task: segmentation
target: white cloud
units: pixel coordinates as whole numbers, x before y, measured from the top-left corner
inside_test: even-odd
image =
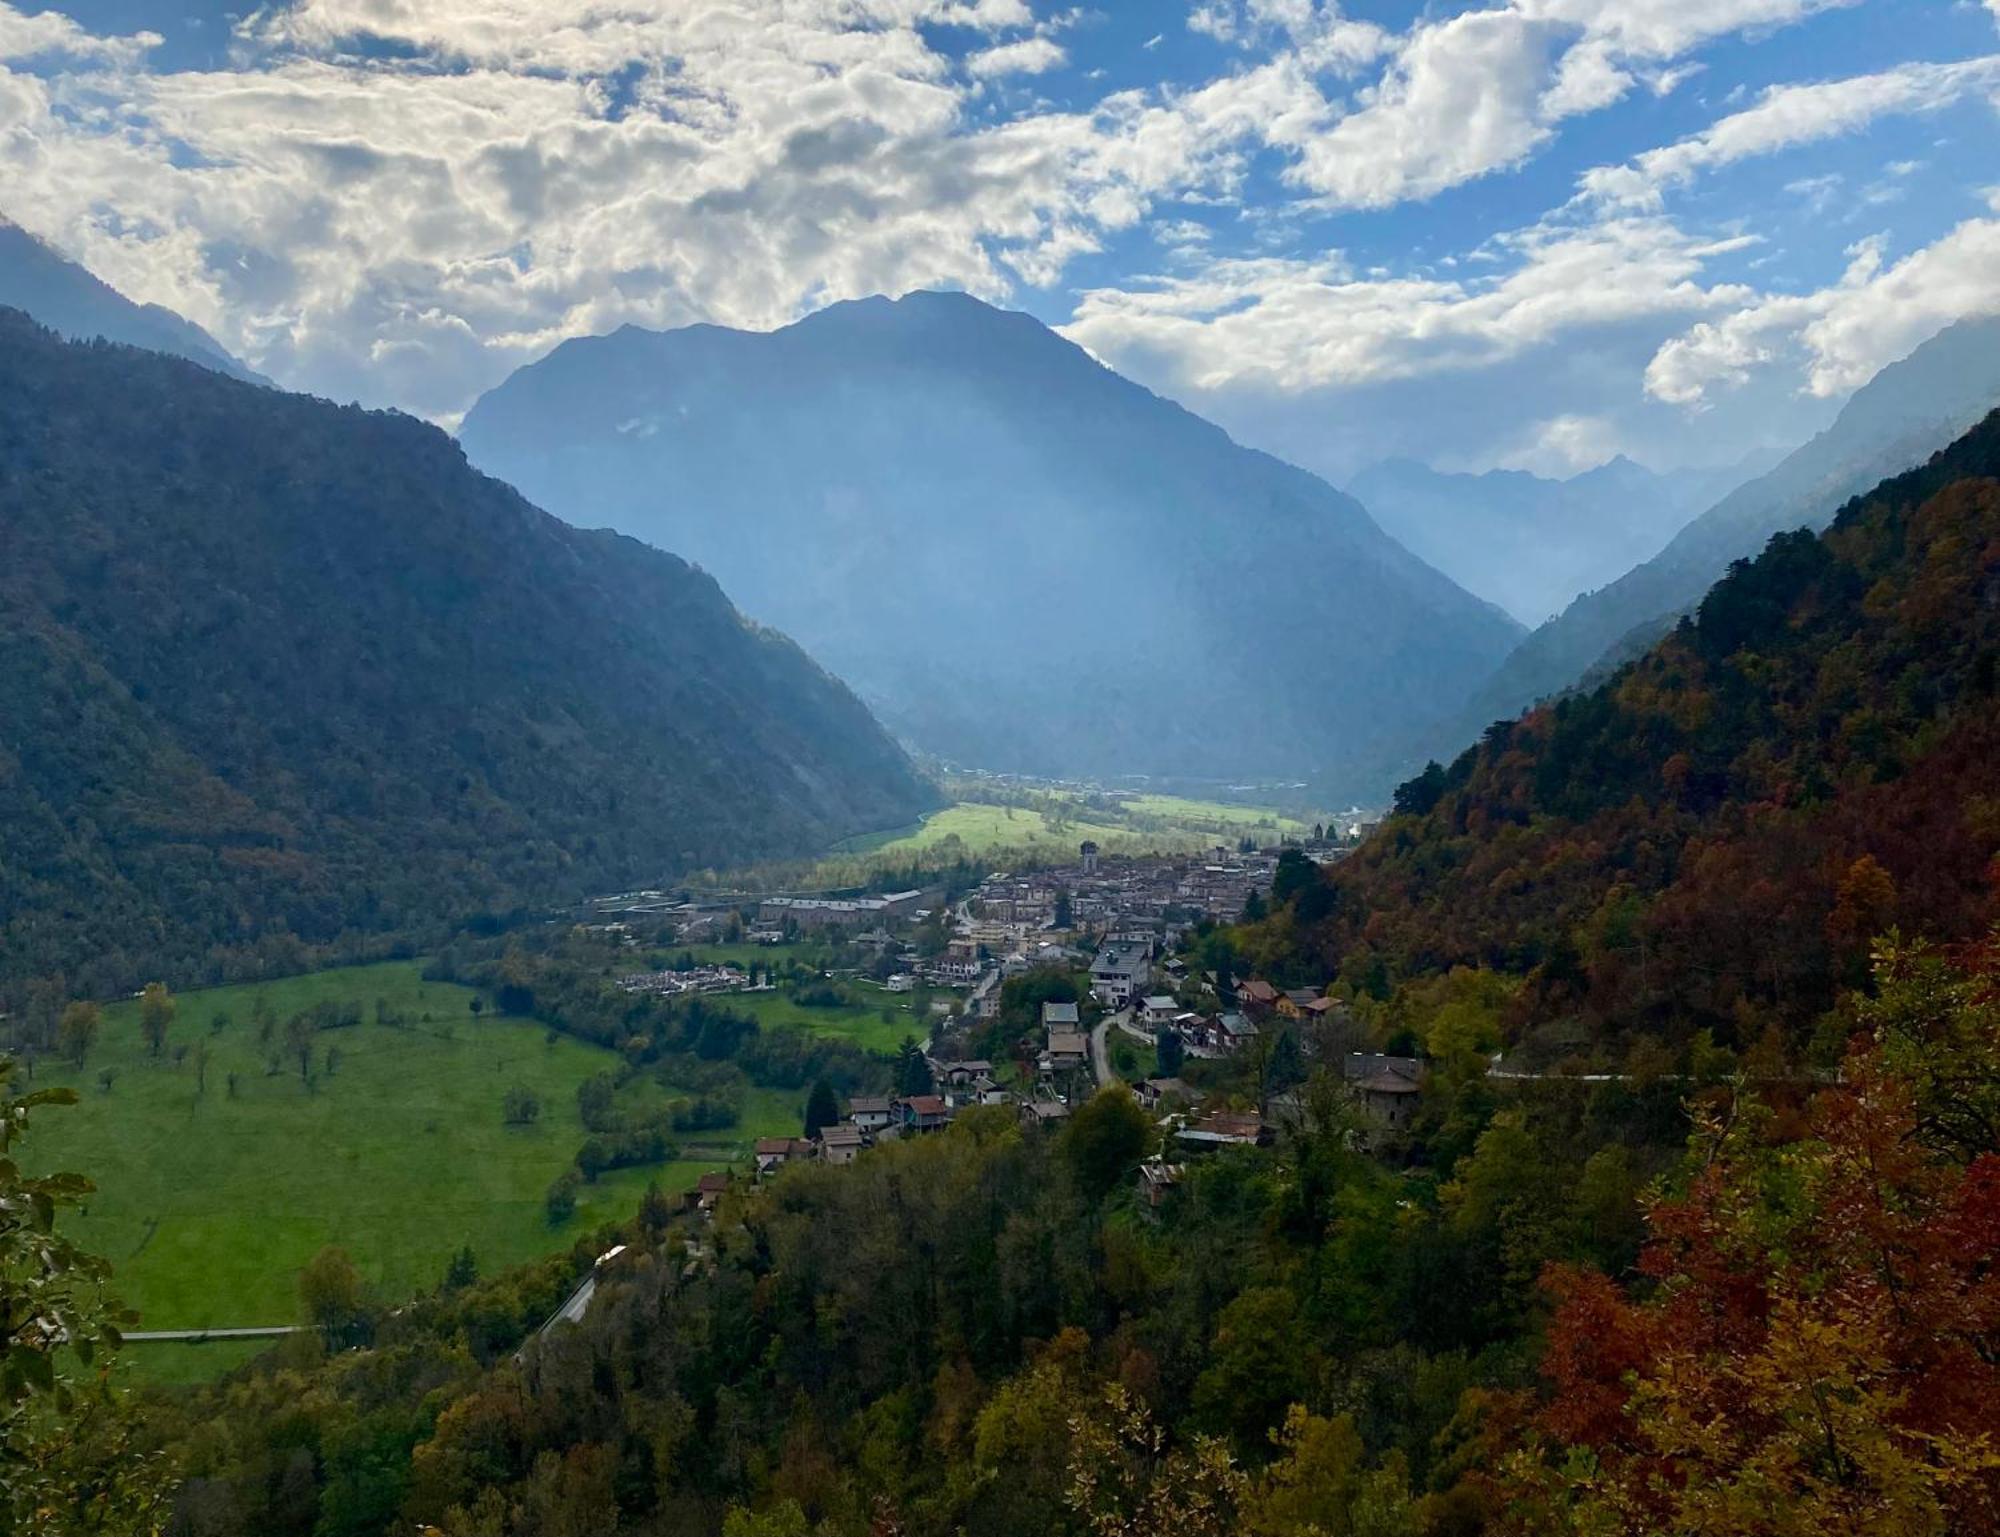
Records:
[[[1941,328],[1967,316],[2000,311],[2000,219],[1971,219],[1895,263],[1884,265],[1882,240],[1874,239],[1853,247],[1847,269],[1836,283],[1808,294],[1768,296],[1716,320],[1699,323],[1661,348],[1646,372],[1646,389],[1656,398],[1681,406],[1702,407],[1765,372],[1797,370],[1809,394],[1826,399],[1852,390]]]
[[[1860,130],[1883,116],[1934,112],[1972,95],[2000,90],[2000,55],[1953,63],[1907,65],[1875,74],[1825,82],[1772,88],[1752,107],[1725,117],[1700,133],[1643,154],[1627,165],[1594,169],[1583,177],[1584,192],[1597,199],[1635,206],[1658,206],[1663,190],[1690,182],[1701,172]]]
[[[1064,48],[1046,37],[1032,37],[998,45],[969,56],[965,62],[966,71],[976,78],[989,79],[1012,75],[1038,75],[1063,66],[1069,58]]]
[[[1487,366],[1577,333],[1643,319],[1708,313],[1755,298],[1749,290],[1731,285],[1706,287],[1698,280],[1705,261],[1744,243],[1697,241],[1659,219],[1630,219],[1578,229],[1535,229],[1498,243],[1507,271],[1483,282],[1355,275],[1338,260],[1215,260],[1194,276],[1159,280],[1146,289],[1086,292],[1064,333],[1112,363],[1141,358],[1140,371],[1201,393],[1246,386],[1294,394]]]
[[[0,64],[26,61],[55,54],[78,60],[124,65],[132,64],[163,41],[157,33],[143,32],[124,37],[100,37],[85,30],[64,14],[48,9],[27,15],[12,5],[0,3]]]

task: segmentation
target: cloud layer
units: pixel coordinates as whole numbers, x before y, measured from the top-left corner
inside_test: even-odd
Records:
[[[1422,442],[1383,435],[1410,388],[1496,400],[1483,434],[1469,411],[1460,459],[1561,465],[1622,448],[1696,454],[1703,407],[1731,397],[1736,438],[1786,431],[1942,322],[2000,304],[1995,209],[1929,170],[1865,193],[1844,165],[1787,175],[1825,210],[1902,207],[1911,228],[1782,229],[1766,205],[1709,206],[1719,180],[1910,124],[1942,135],[1992,121],[2000,58],[1952,33],[1956,56],[1919,56],[1792,78],[1740,78],[1710,109],[1692,99],[1710,69],[1784,66],[1768,36],[1815,37],[1867,22],[1860,0],[1527,0],[1427,13],[1397,32],[1325,0],[1199,0],[1174,32],[1120,30],[1119,16],[1001,0],[310,0],[258,10],[203,67],[165,67],[159,36],[108,37],[0,2],[0,154],[7,212],[135,296],[176,307],[284,383],[454,419],[481,389],[565,336],[632,323],[773,326],[839,297],[944,285],[1035,308],[1106,359],[1284,449],[1340,472],[1345,434],[1413,452]],[[1682,125],[1649,146],[1588,155],[1655,122]]]

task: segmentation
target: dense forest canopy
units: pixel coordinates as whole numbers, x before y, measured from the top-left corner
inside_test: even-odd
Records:
[[[24,979],[65,977],[46,991],[101,995],[170,973],[178,983],[297,964],[306,947],[531,907],[735,858],[808,854],[843,836],[908,823],[935,795],[853,696],[781,636],[746,622],[707,575],[630,539],[567,527],[471,469],[449,437],[410,418],[260,389],[175,359],[108,345],[66,344],[13,312],[0,312],[0,823],[0,1000],[22,1000]]]
[[[1826,534],[1783,533],[1757,559],[1739,562],[1674,632],[1603,686],[1495,725],[1447,769],[1435,764],[1398,791],[1395,817],[1352,858],[1245,938],[1250,957],[1305,982],[1339,976],[1364,989],[1465,964],[1530,975],[1536,1018],[1579,1017],[1599,1027],[1751,1041],[1771,1023],[1797,1036],[1865,975],[1870,938],[1890,928],[1948,938],[1980,933],[1996,911],[2000,816],[1992,773],[2000,732],[2000,413],[1924,464],[1848,504]]]

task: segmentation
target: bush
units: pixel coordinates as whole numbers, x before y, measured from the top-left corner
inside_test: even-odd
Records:
[[[532,1124],[539,1118],[541,1103],[537,1094],[527,1086],[517,1085],[507,1090],[503,1098],[503,1116],[505,1124],[523,1126]]]

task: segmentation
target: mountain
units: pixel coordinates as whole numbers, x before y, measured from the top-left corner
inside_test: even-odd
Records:
[[[1740,561],[1665,638],[1595,691],[1572,694],[1490,728],[1475,748],[1403,785],[1386,827],[1272,922],[1265,941],[1298,972],[1378,981],[1476,964],[1529,975],[1534,985],[1517,1018],[1657,1029],[1684,1038],[1698,1027],[1743,1044],[1774,1024],[1797,1038],[1823,1018],[1841,989],[1865,982],[1870,939],[1887,931],[1953,941],[1978,939],[2000,913],[2000,812],[1992,766],[2000,757],[2000,411],[1924,464],[1847,503],[1824,534],[1780,532],[1755,560]]]
[[[604,522],[682,552],[717,574],[747,612],[783,627],[855,686],[911,742],[962,764],[1054,774],[1171,773],[1228,776],[1342,767],[1369,755],[1376,740],[1460,696],[1501,659],[1519,628],[1398,546],[1351,499],[1124,379],[1031,318],[951,293],[839,303],[771,334],[699,326],[659,334],[636,329],[566,343],[477,402],[461,433],[471,459],[574,522]]]
[[[2000,316],[1962,321],[1931,338],[1906,358],[1884,369],[1852,397],[1832,425],[1760,477],[1740,486],[1686,526],[1658,555],[1600,590],[1586,594],[1526,638],[1432,742],[1432,751],[1455,752],[1490,721],[1512,717],[1528,704],[1573,685],[1608,655],[1612,664],[1642,649],[1694,603],[1734,560],[1757,551],[1774,533],[1790,528],[1823,528],[1841,503],[1902,467],[1923,460],[2000,403]]]
[[[235,359],[199,327],[161,306],[136,304],[23,229],[0,216],[0,306],[23,311],[42,324],[76,341],[99,338],[174,355],[251,382],[268,383]]]
[[[414,419],[260,389],[152,351],[67,342],[8,310],[0,321],[0,981],[65,971],[86,995],[164,972],[187,978],[227,968],[231,955],[287,934],[309,944],[544,903],[736,858],[810,852],[844,836],[909,822],[934,799],[860,703],[784,637],[741,619],[712,578],[624,536],[573,530],[469,467],[452,439]]]
[[[1753,472],[1737,467],[1656,472],[1620,456],[1591,470],[1561,481],[1510,469],[1474,474],[1445,473],[1408,459],[1387,460],[1362,472],[1346,488],[1394,538],[1463,586],[1532,626],[1560,612],[1576,595],[1601,586],[1655,554],[1697,512]]]

